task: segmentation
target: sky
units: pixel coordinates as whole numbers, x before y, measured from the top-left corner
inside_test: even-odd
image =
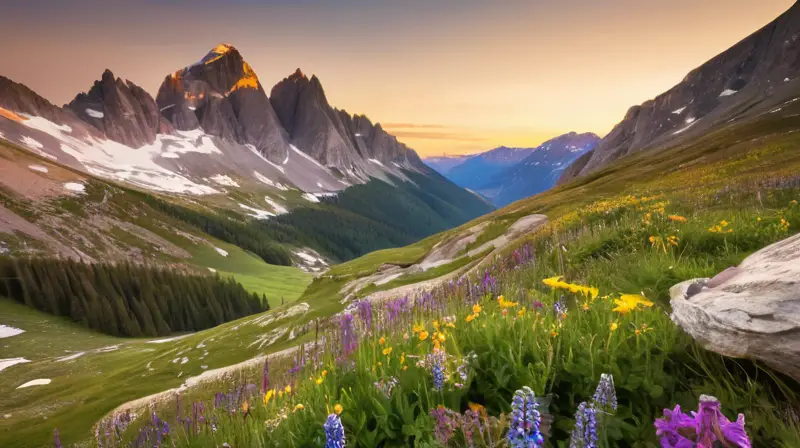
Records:
[[[88,90],[105,68],[155,94],[164,76],[198,60],[221,41],[233,44],[255,70],[266,91],[297,68],[318,76],[333,107],[367,115],[424,156],[474,153],[500,146],[533,147],[548,139],[570,131],[606,134],[624,115],[629,107],[652,98],[676,84],[691,70],[776,18],[793,4],[790,0],[401,0],[0,0],[0,38],[4,43],[0,74],[26,85],[57,105],[68,103],[77,93]]]

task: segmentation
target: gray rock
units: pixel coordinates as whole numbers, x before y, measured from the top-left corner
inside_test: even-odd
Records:
[[[800,381],[800,233],[760,250],[743,261],[739,267],[727,269],[712,279],[696,279],[680,283],[671,288],[672,320],[706,348],[726,356],[756,359]]]

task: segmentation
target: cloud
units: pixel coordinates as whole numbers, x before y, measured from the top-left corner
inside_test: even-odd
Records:
[[[405,123],[381,123],[381,126],[387,129],[443,129],[450,128],[449,126],[437,124],[427,124]]]
[[[457,132],[445,132],[423,131],[416,131],[410,130],[406,131],[402,130],[391,130],[390,133],[401,139],[405,138],[408,139],[443,140],[467,142],[481,142],[486,141],[486,138],[466,134]]]

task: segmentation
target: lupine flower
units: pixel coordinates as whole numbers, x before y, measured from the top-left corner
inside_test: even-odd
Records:
[[[372,331],[372,302],[368,300],[361,300],[356,303],[356,308],[364,326],[368,331]]]
[[[62,445],[60,439],[59,431],[56,427],[56,429],[54,429],[54,448],[62,448]]]
[[[535,393],[528,387],[526,386],[521,389],[516,391],[512,403],[512,409],[510,427],[507,437],[509,444],[512,448],[538,448],[544,444],[544,439],[540,431],[541,416],[538,410],[538,404],[535,399]]]
[[[335,413],[329,414],[325,423],[323,426],[324,428],[326,439],[325,448],[344,448],[346,443],[345,439],[344,428],[341,422],[341,418]]]
[[[567,307],[565,299],[563,295],[559,298],[559,300],[554,303],[554,311],[556,315],[556,316],[560,317],[567,313]]]
[[[589,404],[582,402],[578,407],[575,417],[576,423],[570,438],[570,448],[596,448],[598,440],[597,431],[596,410],[593,403]]]
[[[673,410],[664,409],[664,417],[657,419],[654,424],[656,428],[656,434],[660,439],[663,448],[692,448],[695,446],[694,442],[685,436],[690,436],[696,434],[695,420],[682,412],[680,406],[677,404]]]
[[[596,391],[593,397],[593,402],[601,408],[609,407],[613,410],[617,410],[617,400],[613,377],[613,375],[602,373]]]
[[[343,355],[346,356],[355,351],[357,344],[357,338],[353,323],[353,316],[350,314],[343,314],[340,319],[340,330],[342,343]]]
[[[373,384],[376,386],[376,387],[387,399],[391,398],[391,394],[393,389],[398,383],[398,379],[392,376],[385,380],[381,379]]]
[[[431,367],[433,378],[434,388],[440,391],[443,387],[444,375],[444,371],[443,367],[439,362],[435,362]]]

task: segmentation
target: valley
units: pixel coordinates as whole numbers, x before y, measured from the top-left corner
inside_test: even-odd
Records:
[[[800,447],[800,405],[796,267],[800,260],[800,64],[800,3],[772,22],[690,72],[677,86],[630,110],[606,136],[570,131],[530,148],[501,147],[467,156],[422,157],[396,136],[426,135],[435,141],[449,135],[444,124],[378,123],[331,105],[320,78],[297,69],[269,88],[235,46],[221,42],[199,59],[165,75],[154,95],[109,71],[60,108],[19,82],[0,78],[0,447],[261,447],[526,446]],[[464,134],[453,141],[484,144]]]

